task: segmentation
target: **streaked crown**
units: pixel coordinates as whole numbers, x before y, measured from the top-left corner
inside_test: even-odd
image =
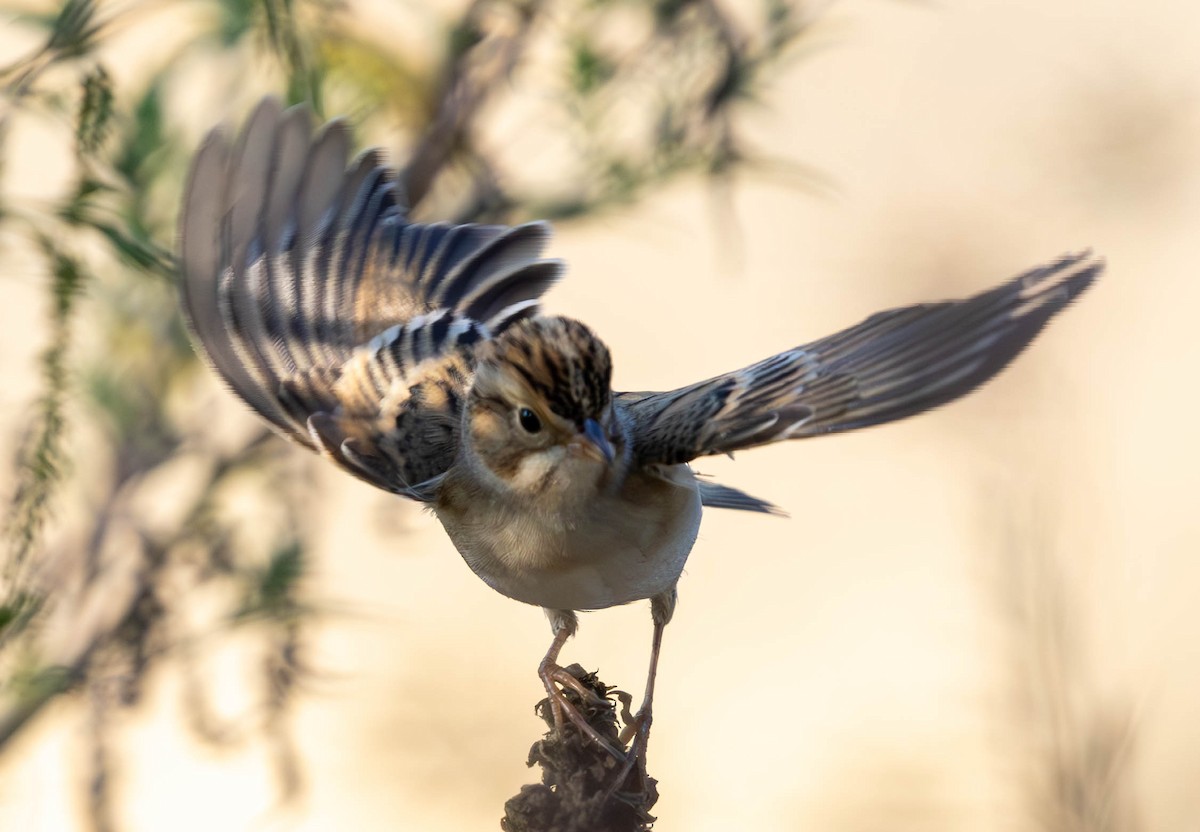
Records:
[[[554,414],[575,424],[581,424],[585,419],[596,418],[609,407],[611,400],[611,361],[608,349],[590,329],[580,322],[562,317],[536,317],[521,321],[504,331],[502,335],[481,348],[481,362],[512,370],[545,404]]]

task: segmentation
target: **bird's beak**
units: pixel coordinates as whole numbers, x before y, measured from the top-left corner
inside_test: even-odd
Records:
[[[594,419],[586,419],[583,425],[583,436],[591,446],[602,456],[606,463],[612,463],[615,457],[615,449],[598,422]]]

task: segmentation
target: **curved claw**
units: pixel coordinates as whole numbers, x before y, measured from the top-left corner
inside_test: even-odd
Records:
[[[626,724],[620,735],[620,742],[628,747],[626,758],[619,773],[614,779],[610,795],[615,794],[620,785],[626,783],[635,765],[638,767],[639,779],[644,781],[646,774],[646,758],[652,715],[650,703],[646,701],[632,720],[626,720]],[[624,709],[628,715],[628,705]]]
[[[564,694],[564,689],[569,688],[577,694],[582,701],[594,705],[602,705],[607,701],[582,684],[577,678],[564,668],[549,660],[544,660],[539,667],[539,674],[546,689],[553,717],[555,731],[561,735],[565,726],[564,717],[572,723],[582,734],[602,748],[619,763],[626,764],[628,760],[626,754],[619,750],[608,740],[598,733]]]
[[[644,705],[633,718],[626,716],[625,725],[619,736],[619,742],[624,746],[630,746],[631,754],[633,750],[631,742],[635,745],[641,740],[648,738],[649,731],[652,720],[651,710],[648,705]],[[628,716],[628,707],[623,710]]]

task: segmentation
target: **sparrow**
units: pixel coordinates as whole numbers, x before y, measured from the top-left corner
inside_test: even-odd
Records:
[[[538,669],[559,731],[568,720],[621,761],[629,757],[591,729],[564,691],[594,699],[557,660],[577,624],[577,613],[649,599],[653,629],[645,700],[623,736],[645,754],[662,632],[676,608],[676,585],[697,537],[704,507],[778,513],[771,503],[697,476],[689,464],[696,458],[893,422],[951,402],[992,378],[1099,276],[1104,263],[1087,252],[1067,255],[965,299],[916,305],[880,312],[841,332],[797,346],[749,366],[665,392],[613,392],[611,354],[596,333],[581,321],[542,313],[541,298],[563,273],[563,262],[541,257],[551,231],[544,221],[515,226],[410,222],[398,173],[372,148],[348,163],[353,142],[346,122],[335,119],[316,131],[310,111],[267,98],[258,105],[238,137],[218,126],[203,140],[191,166],[180,213],[181,305],[197,348],[228,387],[277,431],[373,486],[422,504],[433,511],[468,566],[493,590],[546,611],[554,637]]]

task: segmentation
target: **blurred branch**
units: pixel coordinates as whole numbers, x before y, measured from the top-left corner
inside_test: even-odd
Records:
[[[488,36],[484,31],[483,13],[494,5],[484,0],[474,0],[460,21],[451,29],[449,59],[437,98],[437,109],[421,140],[412,151],[401,178],[410,208],[419,205],[427,194],[433,181],[451,156],[459,150],[463,138],[489,96],[513,71],[527,43],[529,33],[542,6],[541,0],[513,0],[504,4],[504,9],[509,13],[512,32]]]
[[[51,667],[41,669],[30,678],[9,679],[7,687],[18,687],[19,691],[8,696],[13,701],[0,709],[0,746],[6,745],[41,709],[57,696],[70,690],[84,677],[90,657],[89,651],[69,667]]]
[[[88,692],[91,714],[88,741],[91,747],[89,765],[91,773],[89,785],[89,817],[94,832],[114,832],[118,827],[115,821],[110,778],[112,773],[110,716],[113,703],[110,689],[113,685],[110,678],[91,679]]]
[[[13,498],[5,531],[10,547],[3,569],[4,599],[0,611],[0,647],[12,633],[20,631],[40,605],[38,598],[29,592],[25,573],[30,554],[46,522],[53,493],[65,476],[67,461],[63,447],[65,427],[64,411],[68,388],[66,353],[69,347],[75,302],[84,279],[84,273],[78,261],[62,252],[50,238],[44,236],[38,241],[52,271],[48,291],[51,305],[49,343],[41,358],[41,377],[43,392],[29,441],[19,455],[18,467],[22,474]]]
[[[1132,754],[1136,743],[1136,723],[1127,704],[1100,697],[1088,663],[1083,596],[1062,574],[1066,566],[1050,542],[1053,531],[1028,512],[1009,511],[1004,545],[994,561],[1000,566],[995,582],[1009,654],[1012,727],[1003,732],[1007,743],[1018,742],[1014,752],[1022,764],[1019,785],[1029,818],[1044,832],[1136,832],[1140,827]]]
[[[225,480],[238,471],[255,465],[263,448],[274,439],[264,431],[218,461],[212,470],[208,482],[180,525],[168,539],[155,543],[148,532],[142,532],[136,583],[125,604],[108,625],[91,632],[74,655],[35,672],[18,684],[0,685],[0,707],[0,750],[43,707],[59,695],[74,689],[86,679],[97,654],[120,642],[144,644],[160,615],[145,615],[148,601],[153,607],[156,580],[168,563],[167,554],[198,536],[202,538],[212,533],[206,528],[213,496]],[[133,479],[145,472],[134,468],[111,490],[109,507],[95,516],[87,547],[79,562],[93,565],[99,558],[113,520],[127,513],[118,507],[126,504],[131,495],[127,487]],[[89,581],[87,585],[91,592],[104,591],[108,586]],[[77,601],[79,607],[86,607],[96,599],[85,596]],[[273,589],[278,595],[284,589]]]
[[[38,21],[47,32],[45,40],[32,55],[0,69],[0,79],[4,79],[6,85],[5,96],[11,104],[17,103],[32,91],[36,82],[45,71],[55,64],[89,54],[94,47],[105,25],[96,19],[96,5],[94,0],[65,0],[56,15],[43,17]]]

